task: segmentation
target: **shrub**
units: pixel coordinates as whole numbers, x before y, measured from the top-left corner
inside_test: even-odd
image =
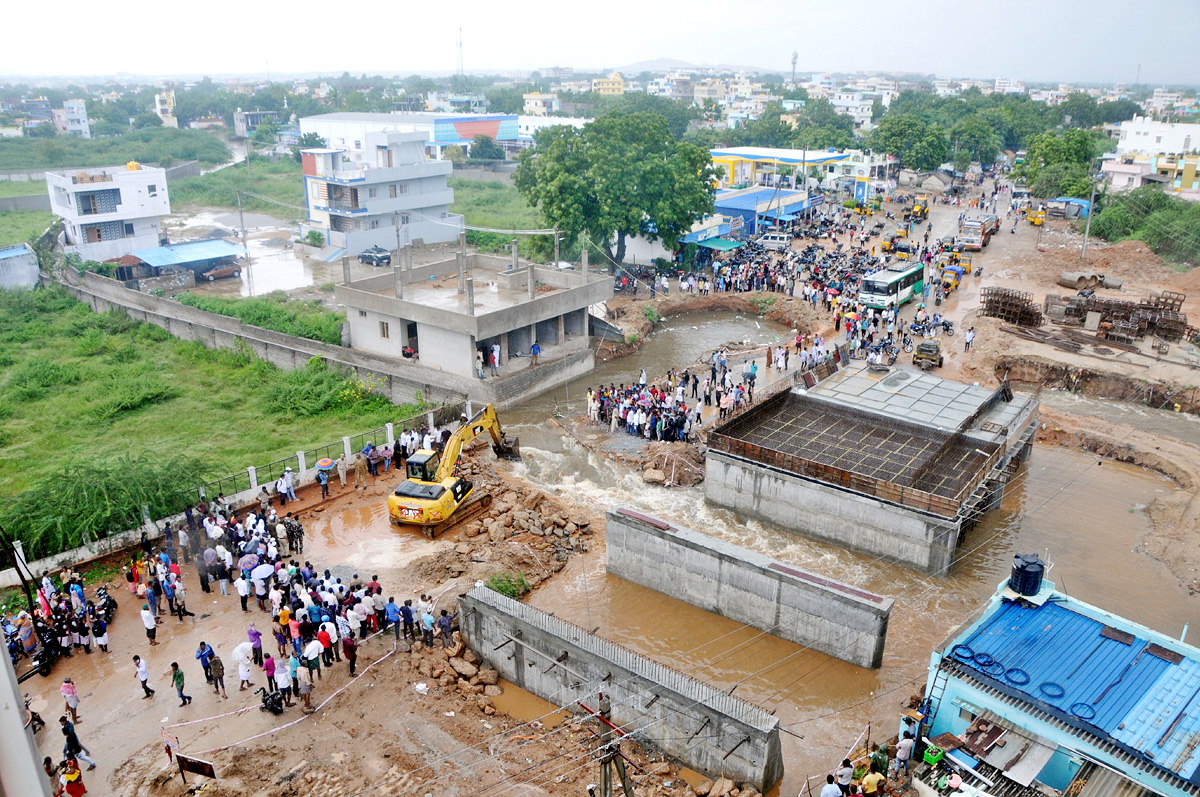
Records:
[[[653,305],[647,305],[643,311],[644,317],[652,324],[656,324],[662,320],[662,316]]]
[[[142,373],[138,374],[117,376],[105,381],[101,388],[101,398],[92,405],[92,412],[96,418],[102,420],[109,420],[124,412],[131,411],[173,398],[179,395],[179,390],[165,382],[156,375]]]
[[[531,587],[524,578],[523,573],[512,574],[506,573],[498,573],[492,575],[486,583],[488,587],[502,594],[514,599],[519,599],[530,591]]]
[[[319,248],[325,246],[325,236],[319,231],[310,229],[304,237],[303,242],[310,246]]]
[[[12,397],[22,401],[34,401],[45,396],[49,388],[74,384],[82,380],[83,372],[80,367],[72,364],[64,364],[42,359],[36,359],[21,364],[14,369],[8,381],[8,389]]]
[[[280,374],[268,384],[262,394],[264,409],[269,413],[290,418],[316,417],[330,412],[361,411],[390,407],[387,397],[372,392],[375,385],[348,378],[330,369],[322,360],[314,357],[300,370]]]
[[[341,343],[340,325],[344,316],[328,309],[314,301],[291,301],[285,292],[277,291],[258,297],[246,299],[229,298],[185,293],[176,298],[182,303],[206,311],[237,318],[248,324],[296,336],[336,345]]]

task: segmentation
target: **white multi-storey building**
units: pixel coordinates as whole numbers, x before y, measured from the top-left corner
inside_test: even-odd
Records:
[[[1126,155],[1140,155],[1153,156],[1163,154],[1178,155],[1197,151],[1200,147],[1200,127],[1193,124],[1157,122],[1141,116],[1136,116],[1132,119],[1121,123],[1118,129],[1117,155],[1121,156]]]
[[[65,252],[79,254],[83,259],[101,261],[122,256],[134,250],[159,246],[162,242],[159,217],[171,213],[165,170],[131,162],[123,166],[95,168],[45,173],[52,209],[63,221],[62,245]]]
[[[62,109],[52,109],[54,124],[59,133],[65,135],[73,135],[90,140],[90,127],[88,121],[85,101],[81,99],[64,100]]]
[[[454,191],[446,184],[453,167],[449,161],[431,160],[424,153],[429,136],[420,132],[372,132],[364,134],[364,147],[358,151],[328,148],[301,150],[308,221],[300,226],[303,234],[312,229],[321,233],[329,244],[353,256],[375,245],[391,250],[408,245],[422,245],[455,241],[463,227],[463,216],[449,213]]]

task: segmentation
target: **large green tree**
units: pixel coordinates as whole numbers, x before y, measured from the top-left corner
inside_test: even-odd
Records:
[[[499,146],[493,138],[484,134],[479,134],[474,137],[470,149],[470,156],[472,159],[489,160],[505,160],[505,153],[503,148]]]
[[[1095,145],[1091,137],[1085,130],[1071,129],[1063,132],[1051,131],[1032,136],[1028,139],[1025,160],[1020,169],[1020,175],[1031,184],[1036,181],[1042,169],[1058,164],[1074,165],[1086,169],[1090,164],[1095,154]]]
[[[533,147],[522,152],[515,179],[518,189],[549,223],[573,235],[584,234],[604,250],[611,263],[622,263],[629,235],[662,242],[668,248],[676,248],[680,237],[688,232],[694,222],[713,210],[713,172],[707,152],[689,143],[676,141],[664,116],[656,113],[609,113],[580,129],[562,126],[540,130]]]
[[[948,151],[947,138],[941,127],[936,124],[927,124],[916,113],[895,116],[888,114],[872,134],[871,141],[874,149],[896,156],[904,168],[920,171],[933,171],[946,161]]]
[[[985,165],[993,163],[999,151],[1001,140],[991,123],[981,114],[977,113],[964,117],[949,130],[949,139],[953,141],[958,152],[967,152],[973,160]]]

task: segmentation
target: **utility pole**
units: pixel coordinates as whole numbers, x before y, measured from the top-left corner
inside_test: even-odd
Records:
[[[557,226],[554,229],[554,267],[556,270],[559,266],[560,254],[560,245],[559,232]]]
[[[791,81],[793,85],[793,91],[795,87],[796,72],[796,68],[798,59],[798,51],[794,51],[792,55],[791,64],[792,69],[791,76]]]
[[[612,797],[613,793],[612,768],[614,764],[626,797],[634,797],[634,789],[626,769],[624,759],[615,751],[613,725],[611,721],[611,705],[609,699],[601,693],[599,703],[599,712],[602,725],[602,732],[600,738],[601,747],[605,751],[600,760],[600,797]]]
[[[251,267],[252,267],[247,241],[247,234],[244,219],[242,203],[242,196],[240,191],[236,192],[238,205],[239,217],[239,222],[241,229],[241,235],[243,248],[245,252],[245,267],[247,278],[247,284],[250,297],[254,296],[253,280]]]
[[[1085,237],[1081,253],[1080,259],[1085,260],[1090,234],[1090,225],[1094,211],[1094,203],[1096,191],[1096,182],[1093,176],[1088,212],[1087,221],[1085,227]]]

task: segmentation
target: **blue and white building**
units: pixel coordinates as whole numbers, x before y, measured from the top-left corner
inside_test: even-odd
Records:
[[[1200,649],[1059,592],[1051,582],[1044,581],[1034,595],[1020,595],[1003,583],[986,606],[934,651],[926,691],[929,711],[920,733],[945,750],[945,759],[961,771],[968,793],[1009,797],[1054,793],[1083,797],[1159,795],[1177,797],[1200,795]]]

